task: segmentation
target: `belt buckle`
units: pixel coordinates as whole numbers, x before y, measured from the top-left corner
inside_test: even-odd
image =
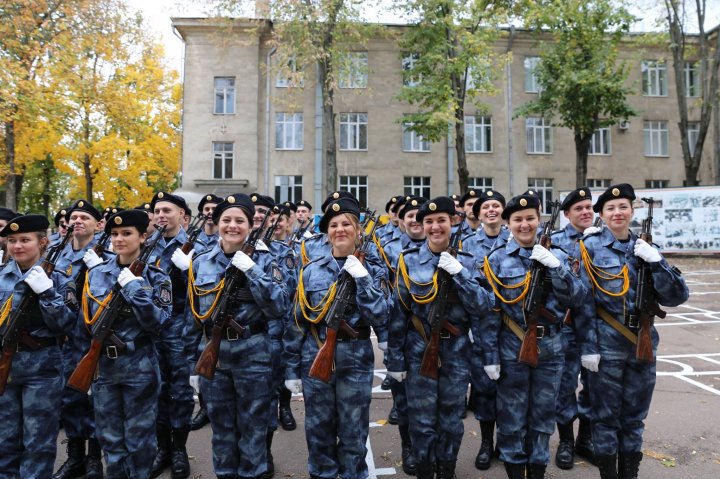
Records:
[[[537,339],[541,339],[544,337],[545,333],[545,327],[541,325],[537,325],[539,326],[536,326],[537,335]]]
[[[625,323],[628,328],[634,329],[638,329],[640,325],[639,324],[639,316],[637,315],[630,314],[626,316]]]
[[[226,339],[229,341],[237,341],[240,337],[239,333],[232,328],[227,326],[226,331]]]
[[[110,359],[117,359],[118,357],[118,351],[116,346],[112,345],[106,347],[106,356]]]
[[[443,329],[440,332],[440,338],[443,339],[450,339],[451,335],[447,330]]]

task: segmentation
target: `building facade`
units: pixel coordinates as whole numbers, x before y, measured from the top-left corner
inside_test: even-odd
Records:
[[[301,86],[268,74],[273,52],[264,38],[272,24],[263,21],[235,20],[232,27],[208,20],[175,18],[172,24],[185,42],[182,177],[181,192],[192,202],[208,191],[220,194],[260,191],[281,200],[308,200],[319,206],[323,197],[322,102],[314,71],[305,71]],[[345,77],[335,91],[334,101],[337,147],[338,187],[352,191],[368,208],[381,208],[392,194],[409,193],[430,197],[458,192],[454,146],[445,141],[430,144],[404,127],[399,118],[413,109],[396,98],[403,85],[403,68],[413,61],[411,56],[403,55],[393,35],[370,40],[365,49],[354,53],[354,60],[367,67]],[[492,187],[510,196],[534,187],[549,201],[557,198],[560,191],[575,188],[575,147],[571,130],[551,127],[546,119],[513,117],[517,108],[540,93],[532,72],[540,54],[535,40],[527,31],[510,30],[496,43],[497,52],[510,53],[510,59],[495,83],[500,93],[480,99],[489,108],[480,115],[468,105],[465,124],[467,161],[472,187]],[[628,182],[638,187],[682,187],[684,179],[673,68],[667,51],[641,47],[630,38],[621,56],[634,64],[628,82],[636,92],[627,100],[639,113],[638,117],[595,133],[588,162],[588,184],[594,188],[619,182]],[[712,154],[712,128],[706,141],[700,175],[701,184],[711,184],[715,176]],[[699,70],[688,64],[685,73],[690,95],[699,95]],[[693,108],[690,119],[699,118],[699,108]],[[403,26],[387,26],[401,35]],[[697,124],[691,124],[690,139]]]

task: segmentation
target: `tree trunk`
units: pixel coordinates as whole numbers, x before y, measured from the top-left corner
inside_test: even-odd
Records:
[[[334,91],[328,80],[329,64],[325,61],[320,61],[318,71],[321,84],[323,101],[323,132],[322,132],[325,168],[325,187],[324,196],[326,197],[337,190],[337,180],[338,175],[336,153],[336,145],[335,124],[333,98]]]
[[[463,194],[468,191],[469,176],[469,172],[467,167],[467,163],[465,147],[464,122],[464,109],[462,106],[456,110],[455,135],[455,146],[457,162],[457,168],[459,180],[460,193]]]
[[[17,201],[15,171],[15,139],[14,120],[5,121],[5,136],[4,140],[5,144],[6,158],[8,168],[8,172],[6,180],[6,195],[5,206],[15,211],[17,207]]]
[[[86,199],[92,203],[93,187],[92,173],[91,166],[91,158],[89,154],[85,153],[83,160],[83,168],[85,175]]]
[[[52,182],[53,164],[52,155],[49,153],[43,163],[42,172],[43,185],[42,204],[43,215],[50,217],[50,210]]]
[[[590,142],[592,135],[584,136],[577,131],[574,136],[576,152],[576,188],[587,186],[587,164]]]

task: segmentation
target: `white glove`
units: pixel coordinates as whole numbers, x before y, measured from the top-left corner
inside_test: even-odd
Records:
[[[601,232],[603,228],[595,226],[591,226],[587,228],[586,228],[583,233],[585,235],[593,235]]]
[[[32,267],[24,280],[35,293],[39,295],[53,287],[53,282],[41,267],[37,265]]]
[[[173,253],[171,257],[171,260],[176,267],[181,271],[186,271],[189,269],[195,250],[191,250],[187,255],[182,252],[181,248],[177,248]]]
[[[295,393],[297,394],[301,393],[303,388],[302,385],[302,380],[298,379],[294,379],[290,380],[285,380],[284,382],[285,386],[291,393]]]
[[[560,260],[555,257],[550,251],[541,245],[537,244],[533,247],[532,253],[529,259],[536,260],[545,266],[549,268],[556,268],[560,266]]]
[[[498,363],[498,365],[488,365],[484,366],[484,370],[487,375],[491,380],[496,381],[498,378],[499,380],[501,367]]]
[[[129,282],[137,280],[142,280],[142,278],[134,275],[129,268],[125,267],[120,273],[117,280],[121,287],[125,287]]]
[[[459,273],[463,267],[461,263],[449,253],[445,251],[441,253],[438,264],[439,268],[443,269],[451,275],[455,275]]]
[[[89,270],[96,266],[102,263],[102,259],[97,255],[93,249],[88,249],[83,257],[83,260]]]
[[[0,249],[0,264],[3,264],[4,254],[5,252],[4,251]]]
[[[662,259],[662,257],[656,248],[655,248],[642,239],[638,238],[636,241],[634,248],[634,255],[644,260],[649,263],[660,262]]]
[[[232,265],[239,269],[243,272],[246,272],[256,264],[248,255],[241,251],[237,251],[233,257],[232,262],[231,260]]]
[[[589,355],[581,355],[581,363],[583,367],[592,372],[598,372],[598,370],[600,359],[600,354],[591,354]]]
[[[378,348],[383,352],[387,352],[388,347],[388,343],[386,342],[378,342]]]
[[[353,254],[347,257],[342,269],[346,271],[354,278],[361,278],[370,275],[366,269],[360,261]]]
[[[407,376],[407,372],[405,371],[399,372],[387,371],[387,375],[394,379],[398,382],[402,382],[406,377]]]

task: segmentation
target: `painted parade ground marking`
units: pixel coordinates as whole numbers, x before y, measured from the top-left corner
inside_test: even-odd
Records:
[[[693,377],[716,376],[720,376],[720,353],[710,353],[706,354],[693,354],[665,355],[657,356],[658,368],[657,377],[673,377],[704,390],[720,396],[720,390],[712,386],[703,383],[692,378]],[[699,360],[714,367],[712,370],[700,370],[696,371],[694,367],[686,361],[689,360]],[[675,371],[659,371],[661,363],[674,366]],[[680,371],[675,370],[679,367]]]

